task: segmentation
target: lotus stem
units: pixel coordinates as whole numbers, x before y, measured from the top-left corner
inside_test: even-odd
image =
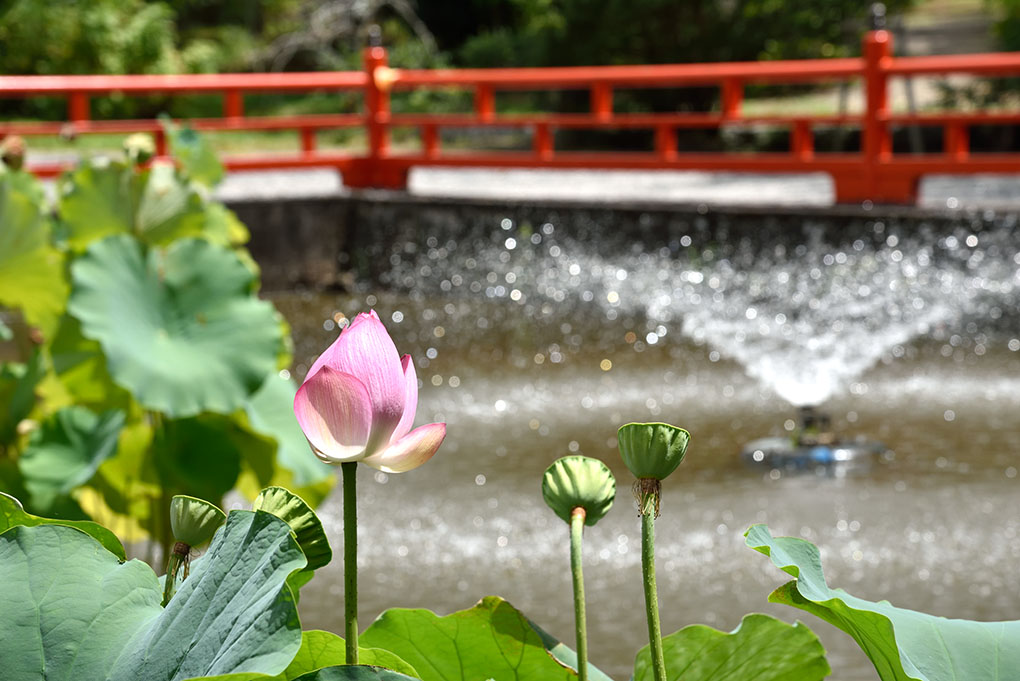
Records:
[[[161,604],[165,609],[174,594],[177,581],[178,574],[182,565],[187,566],[187,561],[189,560],[191,547],[183,542],[177,542],[172,552],[170,552],[164,579],[164,588],[163,599]],[[188,571],[185,567],[185,575]]]
[[[641,502],[642,542],[642,571],[651,656],[655,681],[666,681],[666,676],[658,604],[654,558],[654,521],[658,511],[659,497],[658,481],[655,480],[654,489],[642,489]]]
[[[341,464],[343,491],[344,541],[344,580],[346,665],[358,665],[358,627],[357,618],[358,614],[357,587],[357,518],[356,485],[357,462],[346,462]]]
[[[575,613],[576,649],[578,661],[578,673],[580,681],[588,681],[588,666],[585,601],[582,566],[582,534],[586,516],[586,510],[581,507],[575,507],[571,515],[570,531],[571,565]]]

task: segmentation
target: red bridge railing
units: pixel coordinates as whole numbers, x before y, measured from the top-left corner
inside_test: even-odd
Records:
[[[364,52],[364,71],[352,72],[142,76],[0,76],[0,97],[64,96],[68,102],[68,122],[0,122],[0,136],[150,132],[156,136],[158,152],[166,153],[161,125],[154,120],[92,120],[89,98],[116,93],[131,95],[218,93],[223,101],[223,117],[192,120],[193,128],[209,131],[292,130],[300,133],[301,147],[297,154],[255,154],[225,158],[228,169],[334,167],[342,173],[345,184],[352,187],[405,188],[409,170],[416,166],[618,169],[684,169],[759,172],[826,172],[833,178],[837,202],[914,203],[920,178],[928,174],[1020,173],[1020,153],[972,153],[968,135],[973,126],[1019,124],[1020,111],[969,111],[897,114],[889,106],[890,77],[963,74],[991,77],[1020,76],[1020,52],[926,57],[893,57],[891,34],[881,29],[865,34],[862,58],[633,66],[565,67],[514,69],[410,70],[388,68],[385,49],[371,46]],[[865,102],[863,114],[817,115],[750,115],[743,113],[744,90],[748,84],[813,83],[860,80]],[[245,116],[244,97],[257,92],[351,91],[363,94],[362,114]],[[677,130],[743,128],[759,125],[786,128],[791,132],[788,152],[686,152],[678,150]],[[635,88],[670,88],[689,86],[720,87],[720,110],[706,113],[618,113],[613,109],[614,91]],[[556,150],[554,131],[570,129],[644,129],[654,131],[655,144],[652,152],[589,152]],[[514,90],[542,91],[585,88],[590,94],[589,113],[499,114],[494,94]],[[391,114],[390,98],[392,91],[453,88],[474,92],[473,112],[462,114]],[[441,146],[442,129],[515,128],[531,132],[532,146],[528,151],[448,150]],[[943,151],[930,153],[893,153],[893,129],[910,125],[941,127],[943,134]],[[319,130],[362,127],[366,133],[368,151],[359,153],[320,150],[315,136]],[[860,152],[825,153],[815,150],[815,130],[835,126],[860,129]],[[396,127],[420,130],[421,151],[401,152],[390,149],[390,135]],[[67,164],[52,163],[29,166],[40,175],[58,174]]]

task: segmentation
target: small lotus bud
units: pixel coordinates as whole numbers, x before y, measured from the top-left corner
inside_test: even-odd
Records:
[[[199,546],[211,540],[215,532],[226,520],[226,514],[215,505],[204,500],[184,495],[176,495],[172,499],[170,507],[170,517],[172,533],[178,541],[192,547]]]
[[[125,153],[130,161],[136,165],[141,165],[151,160],[156,155],[156,148],[152,136],[144,133],[135,133],[126,138],[123,144]]]
[[[609,468],[599,460],[578,455],[560,458],[547,469],[543,477],[542,491],[545,502],[565,522],[570,523],[573,510],[581,507],[585,513],[585,525],[594,526],[610,509],[615,498],[616,488],[615,480]]]
[[[26,145],[24,139],[17,135],[12,135],[5,138],[0,143],[0,158],[7,167],[13,170],[19,170],[23,168],[26,151]]]
[[[621,427],[618,432],[618,444],[625,466],[639,479],[648,479],[662,480],[669,476],[683,460],[690,436],[687,431],[678,427],[661,423],[631,423]]]

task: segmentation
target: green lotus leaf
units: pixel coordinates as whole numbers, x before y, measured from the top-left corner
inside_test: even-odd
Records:
[[[841,589],[831,589],[825,581],[818,548],[803,539],[788,537],[774,538],[765,525],[754,525],[745,534],[746,545],[770,557],[774,565],[796,578],[772,592],[768,600],[799,608],[815,615],[848,633],[869,657],[882,681],[997,681],[1015,677],[1020,667],[1020,621],[982,622],[945,618],[896,607],[886,601],[872,602],[852,596]]]
[[[322,669],[298,677],[293,681],[405,681],[418,677],[412,677],[380,667],[361,665],[355,666],[335,666]]]
[[[303,631],[301,647],[287,668],[280,674],[272,676],[260,674],[237,674],[203,677],[191,681],[293,681],[298,678],[316,671],[346,663],[345,641],[333,633],[317,630]],[[359,662],[369,666],[390,670],[418,679],[417,672],[409,665],[393,653],[385,650],[359,647]]]
[[[8,679],[135,681],[182,681],[196,677],[248,673],[275,675],[286,669],[301,645],[300,623],[285,577],[304,565],[304,558],[285,523],[269,513],[234,511],[218,533],[203,560],[194,564],[191,574],[164,609],[160,607],[161,588],[151,568],[137,560],[122,563],[92,539],[70,528],[57,526],[18,527],[0,535],[0,611],[5,612],[4,645],[0,647],[0,665]]]
[[[64,257],[51,243],[51,221],[45,214],[41,200],[20,177],[22,173],[2,172],[0,176],[0,304],[20,309],[28,323],[39,328],[47,338],[51,334],[65,306],[68,290],[64,269]]]
[[[176,495],[171,499],[170,510],[170,522],[173,535],[176,541],[184,543],[192,547],[202,546],[211,539],[215,532],[226,521],[226,514],[216,505],[204,500],[184,495]]]
[[[667,680],[672,681],[743,681],[752,678],[756,681],[819,681],[831,673],[822,645],[812,631],[800,623],[791,625],[764,614],[745,615],[738,628],[728,634],[704,625],[691,625],[662,638]],[[637,652],[633,681],[655,681],[649,645]]]
[[[596,459],[579,455],[563,457],[554,462],[545,472],[542,483],[542,492],[544,500],[561,519],[570,524],[574,508],[583,508],[585,512],[585,525],[593,526],[609,511],[615,498],[616,488],[615,479],[608,467],[602,462]]]
[[[84,407],[73,406],[63,408],[48,418],[32,435],[18,462],[25,486],[30,495],[30,508],[38,513],[62,516],[69,514],[68,509],[78,507],[70,498],[71,492],[91,479],[100,465],[115,453],[120,432],[125,422],[125,414],[117,410],[96,414]],[[79,508],[77,516],[83,515]]]
[[[548,653],[565,666],[572,670],[578,670],[578,657],[575,651],[551,635],[529,618],[528,623],[539,636]],[[588,681],[613,681],[610,677],[589,662],[588,667]]]
[[[277,462],[292,472],[294,485],[300,487],[334,480],[334,468],[324,463],[312,454],[306,439],[293,415],[293,404],[297,388],[291,379],[282,377],[274,371],[266,380],[264,384],[246,403],[245,410],[252,428],[258,432],[271,437],[278,443]]]
[[[75,251],[84,250],[93,242],[112,235],[125,234],[132,235],[149,244],[167,244],[179,238],[202,236],[207,218],[202,197],[181,179],[172,165],[163,163],[155,164],[149,169],[140,170],[125,162],[94,158],[62,177],[58,210],[68,246]]]
[[[383,613],[359,638],[359,644],[391,651],[415,668],[423,681],[469,681],[492,678],[504,681],[561,680],[576,679],[578,674],[550,654],[549,645],[555,639],[543,639],[523,614],[501,598],[489,596],[483,599],[472,608],[441,617],[427,610],[417,609],[390,609]]]
[[[43,518],[25,512],[21,504],[16,498],[0,492],[0,535],[13,527],[20,526],[33,527],[41,525],[59,525],[73,528],[90,536],[100,543],[104,548],[121,560],[126,560],[125,551],[122,544],[112,532],[97,523],[90,521]]]
[[[210,188],[221,182],[225,174],[225,169],[211,145],[199,133],[189,126],[177,124],[167,116],[161,116],[160,121],[165,133],[171,153],[180,164],[185,175],[195,182]]]
[[[12,443],[17,437],[17,428],[19,423],[30,416],[36,402],[36,389],[45,375],[45,366],[40,353],[36,351],[27,363],[0,363],[0,405],[5,405],[0,411],[0,446]]]
[[[83,334],[100,342],[114,380],[129,390],[144,407],[180,417],[207,411],[228,413],[244,405],[246,399],[260,387],[274,368],[282,340],[272,304],[257,299],[251,292],[252,274],[231,251],[202,240],[180,240],[163,249],[144,250],[138,243],[122,235],[95,243],[71,267],[74,288],[68,309],[81,323]]]
[[[210,201],[205,204],[206,221],[203,230],[204,237],[212,242],[227,246],[240,246],[248,242],[250,238],[250,233],[234,212],[219,202]]]
[[[306,570],[315,570],[328,564],[332,558],[332,552],[325,531],[319,518],[307,503],[297,495],[284,488],[275,486],[264,489],[255,500],[252,509],[271,513],[284,520],[291,528],[307,559]]]

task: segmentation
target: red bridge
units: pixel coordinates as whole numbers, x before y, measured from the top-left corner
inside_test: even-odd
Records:
[[[891,33],[881,29],[865,34],[861,58],[661,65],[443,70],[389,69],[385,49],[373,46],[364,51],[364,70],[348,72],[187,75],[56,76],[0,76],[0,97],[67,97],[68,122],[0,122],[0,136],[147,132],[156,136],[158,153],[167,152],[161,124],[154,120],[92,120],[89,98],[117,93],[132,95],[216,93],[222,96],[223,116],[191,121],[194,128],[205,131],[299,131],[302,146],[298,154],[263,153],[225,158],[228,169],[336,168],[350,187],[405,188],[409,169],[416,166],[617,169],[660,169],[797,173],[824,172],[833,178],[837,202],[914,203],[920,178],[927,174],[1020,173],[1020,153],[972,153],[968,135],[973,126],[1019,124],[1020,111],[969,111],[896,114],[889,107],[889,82],[892,77],[967,74],[987,77],[1020,76],[1020,52],[920,57],[893,57]],[[741,111],[747,84],[821,83],[834,81],[861,81],[865,113],[850,115],[746,115]],[[244,97],[257,92],[356,91],[363,95],[363,114],[245,116]],[[625,114],[614,111],[614,91],[631,88],[666,88],[709,85],[720,88],[721,107],[715,112]],[[787,152],[679,152],[677,130],[745,128],[761,125],[789,129],[791,141]],[[655,144],[652,152],[597,152],[557,151],[553,131],[571,129],[654,130]],[[495,92],[514,90],[542,91],[584,88],[590,92],[589,113],[500,114],[496,111]],[[473,91],[474,111],[466,114],[391,114],[390,93],[395,90],[451,88]],[[531,132],[531,151],[444,151],[440,142],[442,129],[519,128]],[[914,125],[942,127],[943,150],[933,153],[893,153],[892,130]],[[323,129],[364,127],[368,148],[364,154],[317,150],[316,133]],[[815,151],[814,131],[834,127],[858,128],[861,135],[861,151],[832,153]],[[404,153],[390,150],[390,133],[395,127],[419,129],[422,151]],[[67,166],[46,163],[29,169],[44,177],[57,174]]]

